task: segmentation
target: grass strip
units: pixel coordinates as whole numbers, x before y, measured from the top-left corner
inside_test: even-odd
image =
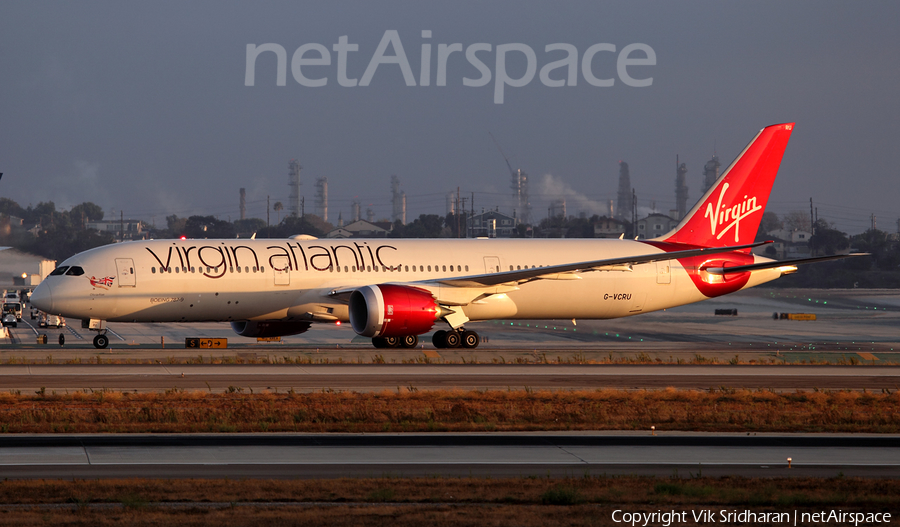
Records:
[[[818,512],[831,509],[864,513],[887,512],[896,515],[900,496],[900,481],[851,478],[711,478],[591,477],[556,479],[529,477],[498,479],[466,478],[382,478],[315,480],[75,480],[8,480],[0,483],[0,523],[26,526],[37,525],[245,525],[267,521],[266,525],[389,525],[397,527],[427,525],[506,525],[537,526],[612,524],[610,516],[615,509],[637,512],[713,510],[767,512]],[[686,525],[699,525],[688,511]]]
[[[582,430],[666,430],[732,432],[799,432],[900,433],[900,394],[847,391],[778,393],[764,390],[665,390],[499,391],[416,391],[414,387],[376,393],[337,392],[328,390],[314,393],[248,393],[233,387],[224,393],[171,391],[163,393],[137,393],[101,391],[58,394],[41,389],[34,394],[0,393],[0,433],[133,433],[298,432],[307,433],[549,431]]]

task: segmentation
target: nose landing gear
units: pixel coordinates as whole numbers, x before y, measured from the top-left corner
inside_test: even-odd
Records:
[[[105,349],[109,344],[109,337],[106,335],[107,331],[104,320],[94,319],[84,319],[82,322],[82,328],[98,332],[98,335],[95,336],[93,340],[93,345],[99,349]]]
[[[105,333],[103,334],[99,334],[95,336],[93,340],[93,344],[95,348],[102,349],[106,349],[109,343],[109,339]]]

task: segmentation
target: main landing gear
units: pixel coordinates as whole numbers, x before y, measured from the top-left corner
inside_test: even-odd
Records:
[[[441,330],[435,332],[432,338],[432,342],[436,348],[458,348],[460,347],[470,349],[476,348],[480,343],[480,336],[474,331],[468,331],[463,328],[449,331]],[[413,348],[417,346],[419,342],[418,336],[414,335],[409,335],[400,337],[376,337],[371,340],[375,348]]]
[[[439,330],[433,334],[432,341],[436,348],[456,348],[461,347],[469,349],[476,348],[480,342],[480,336],[474,331],[469,331],[462,328],[449,331]]]
[[[413,348],[418,344],[419,340],[417,335],[409,335],[401,337],[376,337],[371,340],[375,348],[395,348],[399,347],[406,348]]]

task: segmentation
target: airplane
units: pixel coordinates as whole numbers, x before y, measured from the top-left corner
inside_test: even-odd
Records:
[[[133,241],[95,248],[65,259],[34,291],[30,302],[46,313],[81,319],[85,328],[98,332],[92,343],[98,348],[108,347],[107,322],[229,322],[238,336],[269,337],[303,334],[315,323],[349,323],[356,334],[371,338],[375,348],[416,347],[420,336],[438,327],[431,339],[436,348],[477,348],[481,339],[476,332],[465,328],[466,322],[499,319],[606,319],[631,316],[692,303],[763,284],[798,270],[796,265],[852,256],[842,255],[778,261],[752,254],[751,248],[772,242],[753,242],[794,123],[783,123],[763,128],[677,226],[668,234],[652,239],[318,239],[303,234],[286,239],[197,239]]]

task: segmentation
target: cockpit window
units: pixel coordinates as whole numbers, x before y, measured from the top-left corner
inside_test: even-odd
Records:
[[[65,274],[65,272],[70,268],[67,266],[60,266],[62,267],[58,267],[51,272],[49,276],[57,276]]]
[[[68,276],[80,276],[84,274],[84,269],[78,266],[73,266],[69,268],[69,269],[65,274]]]

